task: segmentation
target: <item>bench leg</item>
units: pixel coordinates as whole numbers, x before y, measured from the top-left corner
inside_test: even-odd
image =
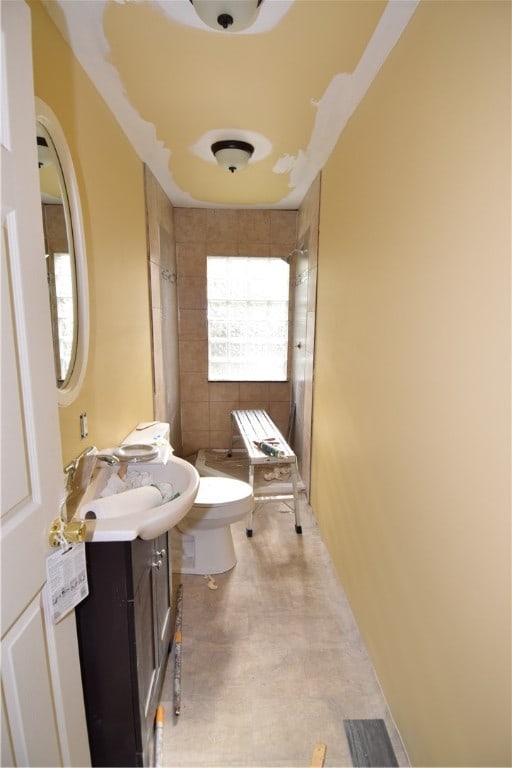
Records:
[[[291,473],[291,477],[293,489],[294,502],[295,524],[295,529],[297,534],[302,534],[302,530],[300,514],[300,496],[298,488],[298,473],[297,462],[295,461],[290,465]]]
[[[253,518],[254,504],[249,513],[246,526],[246,533],[247,537],[252,537],[253,532],[252,527],[252,520]],[[250,462],[249,467],[249,483],[252,489],[254,495],[254,467]]]
[[[231,414],[231,427],[230,444],[227,456],[230,457],[232,456],[233,446],[233,435],[235,426],[234,425],[233,421],[233,417]]]
[[[254,507],[249,512],[246,524],[246,533],[247,537],[252,537],[253,532],[252,528],[252,524]]]

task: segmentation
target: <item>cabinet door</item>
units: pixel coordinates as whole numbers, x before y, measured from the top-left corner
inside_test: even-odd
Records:
[[[168,534],[166,532],[155,540],[156,551],[154,561],[157,565],[153,569],[155,607],[155,651],[159,666],[164,664],[168,653],[171,633],[171,571],[170,567]]]
[[[170,584],[167,533],[151,541],[91,543],[87,545],[87,553],[90,595],[77,608],[83,678],[93,765],[126,766],[150,766],[152,736],[155,714],[166,665],[171,632]]]
[[[140,715],[141,722],[145,723],[155,713],[151,713],[152,697],[157,675],[158,659],[156,653],[154,637],[154,629],[156,621],[155,610],[154,567],[154,542],[137,539],[132,543],[132,558],[134,574],[138,571],[138,576],[134,598],[134,623],[137,660],[137,669]],[[137,564],[143,563],[144,567],[137,568]]]
[[[136,540],[132,545],[133,572],[136,577],[136,589],[134,597],[134,619],[137,654],[137,670],[143,755],[143,764],[147,766],[156,709],[165,672],[171,633],[171,595],[167,532],[153,541]]]
[[[142,751],[138,719],[139,709],[136,672],[132,575],[130,542],[102,542],[86,544],[89,587],[89,596],[76,608],[76,614],[82,672],[82,681],[86,706],[89,740],[93,766],[131,766],[142,765],[139,755]]]

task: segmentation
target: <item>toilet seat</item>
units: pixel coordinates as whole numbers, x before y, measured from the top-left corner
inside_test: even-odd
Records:
[[[201,477],[198,492],[194,502],[194,507],[210,507],[223,506],[226,510],[233,505],[237,505],[241,502],[252,497],[253,494],[251,486],[247,483],[236,479],[216,477]]]

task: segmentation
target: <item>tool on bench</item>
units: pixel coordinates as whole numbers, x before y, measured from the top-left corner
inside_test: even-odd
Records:
[[[272,457],[285,457],[285,452],[278,447],[280,445],[279,441],[272,439],[267,439],[262,441],[254,441],[255,446],[261,450],[265,454]]]

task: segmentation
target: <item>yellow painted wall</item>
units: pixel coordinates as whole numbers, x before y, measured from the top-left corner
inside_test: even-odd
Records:
[[[320,227],[312,504],[414,766],[511,766],[510,521],[510,2],[421,2],[403,35],[344,132],[323,173]]]
[[[81,198],[89,277],[90,319],[90,345],[87,371],[81,392],[72,404],[59,410],[65,463],[87,445],[94,444],[99,448],[115,445],[140,421],[153,418],[149,301],[143,177],[143,166],[123,133],[38,0],[31,0],[35,92],[55,113],[64,131],[73,159]],[[89,436],[84,440],[80,440],[79,415],[83,410],[88,414]]]

